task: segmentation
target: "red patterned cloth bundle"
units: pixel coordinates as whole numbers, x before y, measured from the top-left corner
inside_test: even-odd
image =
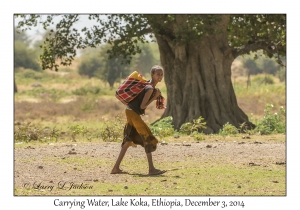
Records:
[[[139,74],[135,71],[128,77],[125,80],[117,89],[115,94],[116,98],[126,105],[131,101],[144,89],[146,85],[150,85],[152,84],[148,82],[141,76],[143,75]],[[164,97],[160,95],[157,99],[156,104],[156,108],[159,109],[165,109],[164,102]]]

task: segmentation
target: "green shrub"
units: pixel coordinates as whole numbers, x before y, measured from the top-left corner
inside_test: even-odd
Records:
[[[197,133],[193,134],[193,137],[195,141],[198,141],[205,140],[205,134],[201,133]]]
[[[187,135],[193,134],[191,133],[195,132],[199,132],[199,130],[207,128],[206,127],[206,122],[204,122],[204,118],[201,116],[197,119],[195,119],[191,122],[184,123],[180,128],[179,132]]]
[[[22,67],[24,68],[28,68],[38,71],[42,70],[41,69],[41,67],[38,61],[38,52],[34,49],[29,48],[26,44],[19,40],[18,40],[14,42],[14,68]]]
[[[239,133],[239,130],[234,126],[228,122],[225,124],[224,124],[222,129],[220,129],[219,134],[220,135],[225,136],[230,135],[234,135]]]
[[[122,139],[123,137],[123,133],[124,129],[125,121],[121,116],[122,115],[117,115],[113,120],[109,120],[105,121],[105,126],[101,129],[100,133],[100,137],[106,142],[118,141]]]
[[[170,116],[163,118],[150,125],[149,127],[151,131],[155,136],[159,136],[161,138],[173,135],[175,132],[173,125],[173,118]]]
[[[282,107],[280,107],[280,113],[271,113],[274,107],[272,104],[267,104],[264,111],[264,115],[263,119],[259,120],[258,121],[256,125],[255,131],[260,133],[263,134],[281,133],[285,133],[286,131],[286,127],[285,116],[286,112],[284,108]]]
[[[46,127],[43,129],[37,126],[30,123],[30,122],[23,125],[19,125],[16,129],[15,127],[14,136],[15,143],[16,142],[25,142],[27,143],[31,141],[46,141],[53,140],[57,141],[60,134],[59,130],[55,128],[55,127],[51,129],[48,127]]]
[[[16,70],[17,72],[18,77],[23,79],[27,79],[40,80],[45,76],[44,72],[40,71],[35,71],[31,69],[26,69],[22,70]]]
[[[86,127],[78,125],[79,124],[76,124],[69,127],[71,134],[73,142],[74,141],[76,141],[76,137],[79,135],[85,136],[88,132],[88,129]]]

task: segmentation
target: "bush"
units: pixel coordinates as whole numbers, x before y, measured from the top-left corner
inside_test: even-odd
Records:
[[[112,120],[108,120],[105,122],[105,126],[101,129],[100,134],[100,136],[105,142],[109,142],[121,140],[123,137],[123,133],[124,129],[125,121],[120,115],[118,115]]]
[[[236,127],[232,125],[228,122],[225,124],[224,124],[222,129],[220,129],[219,134],[220,135],[224,136],[229,135],[234,135],[239,133],[239,131]]]
[[[189,122],[185,123],[181,126],[179,131],[184,134],[189,135],[195,132],[199,132],[201,129],[205,129],[206,127],[206,122],[204,122],[204,118],[201,116],[197,119],[195,119],[191,122]]]
[[[39,63],[38,62],[38,54],[36,50],[28,48],[25,44],[18,40],[14,42],[14,68],[22,67],[24,68],[28,68],[32,69],[36,71],[40,71],[41,69],[41,67]]]
[[[69,127],[71,134],[73,142],[74,141],[76,141],[76,137],[81,134],[83,136],[84,136],[88,133],[88,129],[86,127],[78,125],[79,124],[76,124]]]
[[[23,125],[19,125],[16,129],[15,127],[14,136],[15,143],[16,142],[25,142],[27,143],[31,141],[46,141],[53,140],[57,141],[59,136],[60,136],[59,129],[58,131],[55,127],[51,129],[47,127],[43,129],[37,126],[30,123],[30,122]]]
[[[149,126],[150,129],[153,134],[160,137],[161,138],[173,135],[175,132],[174,128],[172,122],[173,124],[173,118],[170,116],[163,118],[157,121]]]
[[[275,112],[273,115],[271,112],[274,107],[272,104],[267,104],[264,111],[264,115],[263,119],[259,120],[256,125],[255,131],[260,133],[261,134],[283,133],[287,132],[286,131],[286,127],[285,116],[286,112],[284,108],[282,107],[280,107],[280,112],[279,114]]]
[[[193,134],[193,137],[195,141],[198,141],[205,140],[205,134],[201,133],[197,133]]]
[[[21,71],[18,71],[18,72],[17,76],[22,79],[28,79],[39,80],[43,79],[44,76],[45,78],[44,72],[38,72],[31,69],[25,69]]]
[[[78,68],[78,73],[81,75],[86,75],[90,78],[95,76],[95,72],[99,70],[102,66],[103,65],[100,59],[99,60],[99,55],[95,54],[94,54],[89,57],[90,56],[83,56],[83,58]]]

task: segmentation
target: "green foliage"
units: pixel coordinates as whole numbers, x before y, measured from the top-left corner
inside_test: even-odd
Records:
[[[260,73],[263,71],[259,68],[258,67],[256,63],[253,59],[248,59],[242,64],[244,64],[244,68],[248,69],[248,74],[252,74],[251,75]]]
[[[226,136],[235,135],[239,133],[239,132],[238,128],[237,128],[229,123],[228,121],[227,123],[223,125],[222,129],[220,129],[219,134],[219,135]]]
[[[18,67],[28,68],[32,69],[36,71],[40,71],[41,69],[41,68],[38,62],[38,56],[35,50],[33,49],[31,49],[22,42],[18,40],[14,42],[14,68],[20,68]]]
[[[175,132],[173,125],[173,118],[170,116],[163,118],[150,125],[149,127],[151,131],[155,136],[160,136],[158,137],[162,138],[173,135]]]
[[[100,137],[106,142],[118,141],[122,139],[123,135],[124,128],[125,122],[121,115],[117,115],[111,120],[106,120],[105,122],[105,126],[101,129],[100,133]]]
[[[141,49],[141,53],[134,56],[133,59],[132,65],[135,70],[140,73],[144,75],[145,75],[150,72],[151,67],[155,64],[159,63],[159,60],[155,59],[154,54],[150,46],[150,44],[139,44],[139,45]]]
[[[96,72],[99,71],[103,64],[102,63],[100,59],[98,54],[94,54],[89,56],[83,56],[83,59],[82,57],[81,62],[78,68],[78,73],[81,75],[87,75],[89,78],[94,77]]]
[[[276,72],[276,76],[278,77],[281,82],[287,81],[286,80],[286,72],[285,68],[281,68],[280,70]]]
[[[182,133],[188,135],[192,134],[194,132],[199,132],[199,130],[207,128],[206,127],[206,122],[204,122],[204,119],[201,115],[198,119],[194,119],[192,122],[188,122],[181,125],[180,130],[179,129],[180,133]]]
[[[201,133],[197,133],[193,134],[193,137],[195,141],[201,141],[205,140],[205,134]]]
[[[88,130],[85,126],[81,126],[77,124],[73,125],[72,124],[69,128],[71,133],[72,140],[75,141],[76,141],[76,137],[79,135],[85,136],[88,132]]]
[[[14,74],[19,78],[26,79],[41,80],[45,77],[45,74],[42,72],[38,72],[31,69],[23,69],[25,70],[18,71],[17,74]]]
[[[274,60],[268,59],[264,59],[263,62],[262,66],[263,70],[264,73],[269,74],[275,75],[278,70],[279,72],[280,67]]]
[[[60,59],[62,65],[70,65],[76,53],[76,49],[83,49],[87,47],[96,47],[105,43],[109,44],[113,47],[108,50],[109,58],[122,56],[122,61],[129,64],[135,54],[139,54],[142,50],[138,43],[149,43],[145,35],[149,35],[151,41],[156,41],[154,35],[165,36],[172,40],[173,44],[179,44],[188,43],[198,39],[203,36],[209,36],[223,32],[224,25],[218,23],[227,23],[228,42],[230,46],[236,49],[239,54],[244,54],[249,53],[250,49],[246,47],[251,45],[252,52],[263,48],[265,54],[270,57],[276,54],[276,60],[280,61],[280,57],[286,54],[286,14],[252,14],[214,15],[208,14],[204,15],[192,14],[159,14],[155,15],[151,14],[113,14],[107,15],[93,14],[89,15],[89,19],[98,23],[89,29],[85,27],[80,30],[85,36],[81,36],[80,31],[72,26],[80,20],[80,15],[60,15],[60,20],[56,25],[56,29],[52,31],[46,39],[42,47],[43,53],[41,57],[43,69],[49,68],[58,70],[58,65],[55,60]],[[16,17],[21,19],[17,26],[18,29],[25,30],[37,24],[39,20],[45,30],[54,24],[53,18],[57,15],[16,15]],[[39,19],[45,16],[46,20]]]
[[[238,14],[236,15],[231,15],[228,27],[229,42],[231,46],[238,48],[244,46],[256,44],[260,42],[268,43],[269,47],[261,49],[264,49],[263,53],[269,57],[273,57],[276,52],[276,60],[281,64],[282,62],[279,56],[284,56],[286,52],[285,44],[286,38],[286,15],[284,14],[275,15],[255,14]],[[251,49],[255,52],[256,50]]]
[[[260,133],[261,134],[283,133],[287,132],[286,131],[286,125],[285,118],[286,112],[284,108],[282,107],[280,107],[280,113],[276,113],[276,112],[272,114],[272,111],[274,107],[272,104],[267,104],[264,111],[264,115],[263,119],[259,120],[256,125],[255,131]]]
[[[96,95],[100,93],[101,89],[100,87],[96,86],[85,85],[85,86],[79,88],[73,91],[72,90],[72,94],[83,96],[85,96],[89,94],[91,94]]]
[[[43,129],[38,126],[31,124],[31,122],[30,122],[23,125],[19,125],[16,129],[15,127],[14,136],[15,143],[16,142],[25,142],[27,143],[31,141],[42,141],[40,142],[47,141],[53,141],[53,140],[57,141],[59,136],[60,136],[60,131],[54,127],[55,128],[50,129],[49,127],[46,127]]]
[[[263,73],[275,75],[279,70],[283,68],[277,63],[275,58],[270,58],[265,55],[262,50],[258,50],[258,51],[243,55],[238,57],[238,60],[242,62],[245,69],[249,70],[249,74],[254,75]],[[282,57],[283,63],[285,65],[284,61],[285,57]]]
[[[87,75],[90,77],[96,77],[101,79],[101,80],[109,83],[110,87],[113,87],[114,83],[119,80],[120,80],[121,77],[124,77],[128,75],[131,67],[133,65],[122,65],[121,62],[121,57],[116,58],[108,59],[107,51],[109,48],[108,44],[100,47],[100,49],[97,49],[89,48],[82,51],[81,61],[79,67],[79,74],[83,75]]]
[[[109,59],[108,58],[107,50],[109,50],[110,46],[106,44],[98,49],[89,48],[82,51],[81,59],[78,71],[80,75],[86,75],[90,77],[95,77],[99,78],[104,81],[109,83],[110,87],[113,87],[115,82],[119,81],[127,76],[135,70],[144,75],[149,72],[154,63],[159,63],[159,60],[155,59],[154,56],[152,46],[150,48],[150,44],[143,44],[139,43],[140,48],[143,50],[141,54],[137,54],[132,57],[132,62],[129,64],[122,64],[122,57],[120,57]]]

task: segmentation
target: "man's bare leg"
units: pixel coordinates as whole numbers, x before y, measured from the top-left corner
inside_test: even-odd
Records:
[[[130,146],[131,142],[128,142],[128,141],[123,144],[125,145],[123,145],[119,155],[115,164],[111,172],[111,174],[115,174],[122,173],[122,170],[120,168],[121,161],[122,161],[129,146]]]
[[[157,175],[162,174],[166,172],[165,170],[160,170],[155,168],[153,163],[152,154],[153,153],[146,153],[149,167],[149,175]]]

